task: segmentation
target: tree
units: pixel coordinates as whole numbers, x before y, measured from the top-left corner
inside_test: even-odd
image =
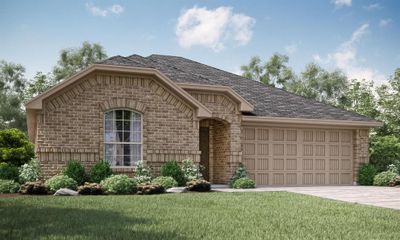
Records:
[[[285,88],[288,81],[295,77],[293,71],[287,65],[289,60],[288,56],[279,54],[275,54],[264,64],[261,63],[261,59],[258,56],[252,57],[248,65],[241,66],[241,70],[243,71],[242,76],[251,79],[256,80],[269,85]]]
[[[31,81],[28,82],[28,85],[24,93],[24,97],[25,101],[29,100],[35,96],[45,91],[49,88],[54,84],[49,75],[44,74],[41,72],[37,72],[36,74]]]
[[[305,71],[301,73],[300,78],[291,78],[294,80],[286,82],[286,88],[290,91],[303,96],[307,98],[314,99],[318,101],[328,103],[334,105],[339,105],[345,96],[348,86],[347,78],[345,74],[339,70],[335,70],[330,72],[322,68],[315,63],[311,63],[306,66]]]
[[[106,58],[107,56],[102,46],[96,43],[92,44],[85,41],[80,48],[75,48],[65,49],[61,50],[60,57],[57,64],[53,70],[53,79],[54,83],[56,83],[63,79],[65,79],[71,76],[81,70],[92,64],[102,60]]]
[[[25,72],[25,68],[21,65],[7,62],[3,61],[0,61],[0,129],[13,128],[17,128],[23,131],[26,131],[26,120],[24,111],[22,107],[22,99],[23,93],[26,83],[24,76]]]

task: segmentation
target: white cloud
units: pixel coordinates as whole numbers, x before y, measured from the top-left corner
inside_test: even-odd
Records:
[[[352,0],[333,0],[332,2],[338,7],[347,6],[351,6],[352,2]]]
[[[390,18],[386,19],[381,19],[379,23],[380,28],[381,27],[385,27],[389,25],[392,21],[392,19]]]
[[[367,6],[362,7],[368,11],[372,11],[377,10],[382,8],[382,6],[378,3],[372,3]]]
[[[340,69],[345,72],[350,79],[356,79],[363,80],[361,79],[372,80],[378,84],[382,83],[386,80],[386,76],[373,68],[369,67],[363,65],[365,60],[357,55],[357,45],[362,39],[369,31],[369,24],[363,24],[357,29],[353,32],[349,40],[344,42],[339,46],[335,52],[329,54],[324,58],[317,54],[313,56],[314,61],[326,65],[335,67]]]
[[[293,53],[297,52],[298,48],[298,44],[294,42],[292,42],[292,43],[286,46],[285,47],[284,49],[286,50],[284,51],[290,55],[295,54]]]
[[[176,28],[176,34],[178,38],[179,45],[185,48],[190,48],[195,45],[207,47],[217,51],[221,50],[227,42],[232,41],[240,45],[245,45],[252,39],[252,27],[255,23],[255,19],[243,14],[234,14],[231,7],[219,7],[215,9],[208,9],[204,7],[200,8],[195,5],[193,8],[186,10],[179,16]]]
[[[105,17],[111,14],[119,15],[120,14],[124,11],[124,9],[121,5],[117,4],[115,4],[108,8],[105,8],[103,9],[92,4],[86,3],[86,7],[89,12],[94,16],[98,16]]]

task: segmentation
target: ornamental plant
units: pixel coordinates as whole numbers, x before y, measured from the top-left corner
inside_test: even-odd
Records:
[[[32,143],[30,143],[27,137],[24,133],[17,129],[6,129],[4,130],[0,130],[0,162],[4,162],[18,167],[30,161],[34,156],[34,147]]]
[[[182,170],[183,171],[186,182],[189,181],[200,179],[204,179],[203,178],[201,171],[201,167],[198,165],[194,164],[192,160],[188,159],[182,161]]]
[[[184,173],[178,163],[174,160],[166,162],[164,165],[163,164],[160,170],[160,175],[163,176],[169,176],[173,178],[178,182],[178,186],[184,186],[186,182]]]
[[[126,175],[113,175],[100,182],[102,187],[106,190],[107,193],[112,194],[131,194],[136,192],[137,183],[134,179],[130,178]]]
[[[149,182],[153,179],[153,175],[150,167],[146,166],[143,162],[144,161],[139,161],[136,166],[134,170],[135,175],[134,180],[138,183],[142,183]]]
[[[87,176],[85,172],[85,169],[81,162],[74,160],[72,160],[68,162],[66,167],[64,171],[64,175],[69,177],[75,180],[78,184],[78,185],[82,185],[87,179]]]
[[[247,177],[247,171],[243,163],[239,163],[238,167],[237,167],[232,176],[230,180],[229,185],[231,187],[233,187],[234,182],[238,179]]]
[[[18,183],[13,180],[6,180],[0,179],[0,193],[14,193],[18,192],[18,191],[20,187],[19,183]]]
[[[236,180],[233,184],[233,188],[240,189],[244,189],[255,188],[255,183],[252,179],[245,177],[244,177]]]
[[[377,173],[377,171],[375,167],[371,164],[363,164],[360,168],[358,174],[358,183],[361,185],[373,185],[374,178]]]
[[[91,181],[95,183],[99,183],[103,180],[112,175],[112,170],[109,162],[102,160],[98,162],[91,168],[90,177]]]
[[[173,178],[168,176],[160,176],[154,179],[153,179],[152,183],[161,185],[162,186],[166,189],[172,188],[173,187],[177,187],[178,185],[177,181]]]
[[[8,163],[3,162],[1,163],[0,164],[0,179],[11,180],[18,180],[18,168],[15,166]]]
[[[62,188],[66,188],[74,190],[78,189],[77,188],[77,182],[73,179],[67,176],[63,175],[56,175],[49,179],[45,182],[46,188],[47,186],[49,190],[54,192]]]
[[[40,175],[40,167],[39,163],[36,159],[32,159],[30,162],[25,164],[21,166],[19,173],[19,179],[21,183],[37,181],[39,179]]]

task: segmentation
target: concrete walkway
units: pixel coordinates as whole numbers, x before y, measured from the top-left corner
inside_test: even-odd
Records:
[[[282,191],[304,194],[325,198],[342,201],[375,206],[380,207],[396,209],[400,210],[400,187],[385,187],[363,186],[326,186],[304,187],[261,187],[253,189],[231,189],[226,186],[220,185],[215,185],[212,190],[224,192],[259,192]]]

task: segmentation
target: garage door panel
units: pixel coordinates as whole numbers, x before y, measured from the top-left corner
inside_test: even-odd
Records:
[[[258,185],[329,185],[352,184],[352,173],[352,130],[320,129],[300,129],[286,128],[264,127],[247,127],[250,129],[242,131],[243,149],[243,161],[250,173],[248,176],[255,180]]]

